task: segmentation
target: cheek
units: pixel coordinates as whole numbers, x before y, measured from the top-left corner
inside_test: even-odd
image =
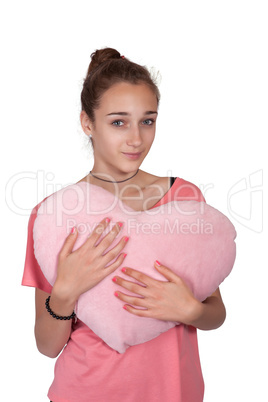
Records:
[[[102,136],[100,143],[100,147],[103,153],[105,152],[107,154],[113,154],[117,153],[121,146],[122,149],[122,145],[124,141],[123,138],[118,138],[117,136],[110,134],[112,133],[106,133],[108,134],[103,137]]]
[[[115,148],[119,141],[118,140],[112,131],[105,125],[103,125],[99,124],[95,133],[96,143],[98,143],[98,147],[103,150],[104,149],[108,150],[111,152]]]
[[[151,146],[154,140],[155,136],[155,130],[150,133],[145,133],[144,138],[143,136],[144,140],[144,142],[148,145],[146,146]]]

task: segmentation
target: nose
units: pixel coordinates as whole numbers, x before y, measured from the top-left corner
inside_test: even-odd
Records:
[[[140,134],[140,129],[139,125],[133,125],[130,129],[128,133],[127,140],[127,144],[131,146],[137,147],[141,145],[142,141],[141,132]]]

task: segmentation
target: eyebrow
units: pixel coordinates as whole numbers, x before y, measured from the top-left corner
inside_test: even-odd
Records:
[[[116,115],[125,116],[129,116],[130,114],[126,112],[113,112],[106,115],[107,116]],[[158,112],[156,111],[146,111],[144,115],[158,114]]]

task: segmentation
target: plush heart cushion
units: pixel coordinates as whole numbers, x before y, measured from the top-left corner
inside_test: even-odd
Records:
[[[197,298],[202,301],[212,294],[231,271],[235,258],[236,249],[234,240],[237,235],[232,224],[222,213],[203,202],[189,201],[174,201],[146,211],[135,211],[126,205],[117,197],[100,187],[84,182],[69,186],[55,193],[46,199],[39,208],[33,231],[35,255],[44,274],[51,285],[55,282],[57,271],[57,258],[66,237],[74,225],[78,228],[79,233],[74,250],[82,245],[96,224],[106,217],[113,218],[103,237],[117,221],[125,222],[123,228],[111,247],[124,235],[131,237],[123,250],[127,255],[122,266],[96,286],[79,297],[76,310],[77,316],[111,347],[122,354],[127,347],[148,341],[178,324],[178,323],[134,316],[123,309],[123,303],[113,295],[118,286],[111,280],[115,274],[124,276],[120,269],[124,266],[129,266],[159,280],[167,280],[154,269],[154,261],[158,260],[184,279]]]

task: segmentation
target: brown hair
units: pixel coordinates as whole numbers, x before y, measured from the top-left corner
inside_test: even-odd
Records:
[[[82,110],[86,112],[86,113],[93,123],[95,120],[94,112],[99,106],[102,94],[115,84],[121,82],[128,82],[132,84],[136,84],[145,83],[150,87],[156,96],[158,104],[160,99],[160,93],[154,79],[146,67],[137,64],[132,62],[128,59],[120,54],[117,50],[110,48],[106,48],[98,50],[91,54],[91,62],[88,69],[87,75],[84,81],[81,97]]]

